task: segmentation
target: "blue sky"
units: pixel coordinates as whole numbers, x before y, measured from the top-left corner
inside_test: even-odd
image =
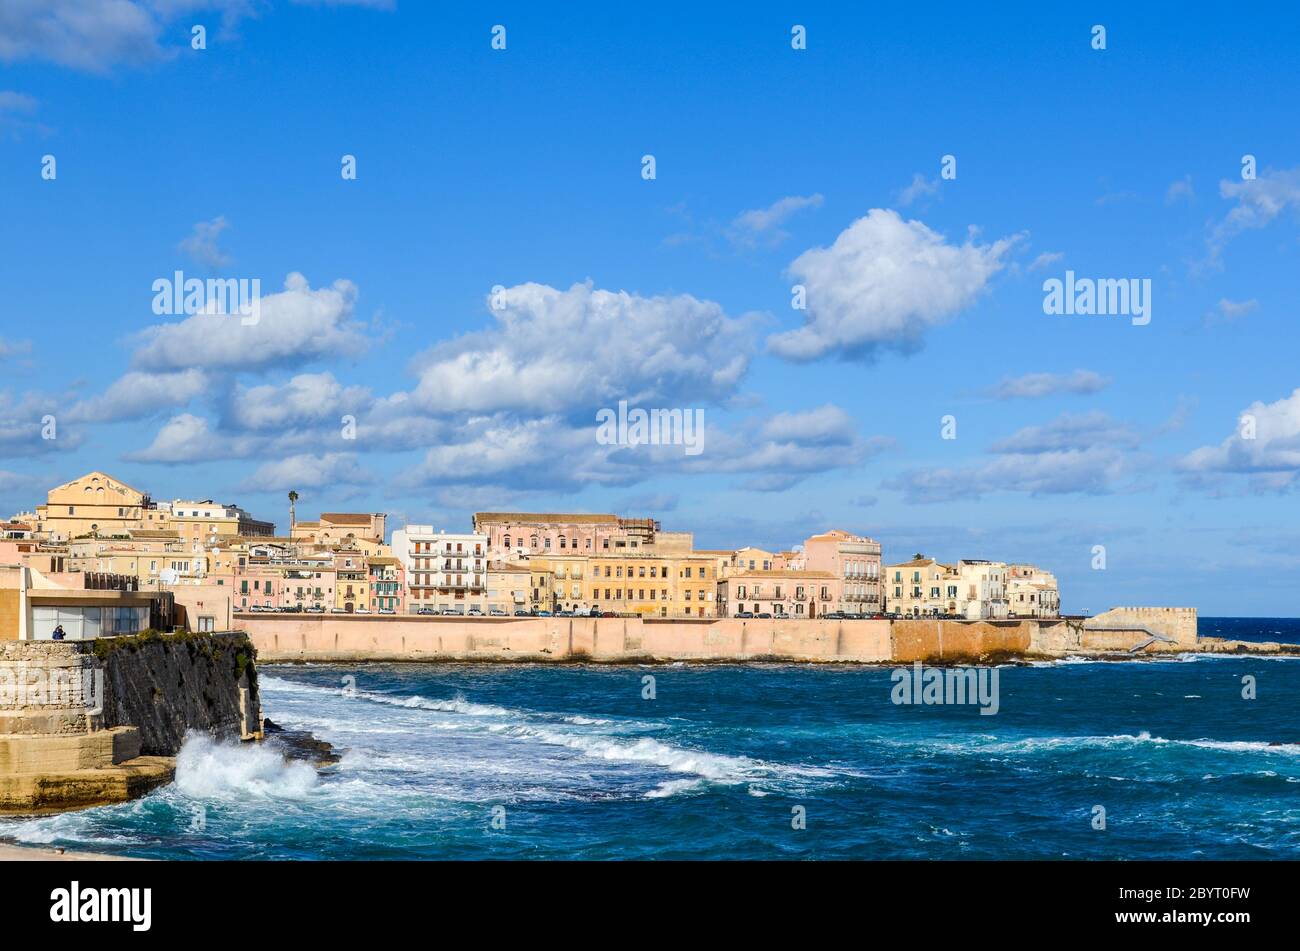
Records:
[[[1293,328],[1300,278],[1300,135],[1294,121],[1297,13],[1263,4],[1226,15],[1212,5],[1091,4],[1077,12],[1011,3],[993,9],[839,10],[828,4],[747,5],[742,15],[666,3],[640,9],[503,3],[481,11],[423,4],[20,0],[0,12],[0,512],[30,509],[50,486],[97,467],[161,498],[214,496],[286,525],[286,490],[300,491],[299,513],[361,508],[461,531],[475,509],[619,511],[695,531],[700,547],[786,546],[835,525],[880,538],[888,561],[913,554],[1033,561],[1059,574],[1066,611],[1101,610],[1113,604],[1192,604],[1207,614],[1295,615],[1300,396]],[[623,398],[646,408],[703,408],[705,450],[598,445],[594,417]],[[154,314],[152,283],[180,269],[188,276],[261,279],[263,320]],[[1153,319],[1043,314],[1044,280],[1078,277],[1150,279]],[[807,50],[791,50],[791,25],[807,27]],[[207,49],[190,49],[192,25],[207,26]],[[793,284],[808,288],[807,310],[790,307]],[[356,155],[357,179],[340,176],[342,155]],[[940,178],[941,156],[956,156],[956,179]],[[1091,48],[1092,25],[1106,26],[1106,50]],[[493,25],[506,26],[506,50],[491,49]],[[1255,439],[1240,438],[1243,412],[1256,418]],[[1244,154],[1256,156],[1257,178],[1242,181]],[[44,415],[57,419],[57,439],[40,438]],[[55,156],[57,178],[41,179],[42,156]],[[644,154],[655,156],[655,180],[641,177]],[[946,415],[956,417],[956,439],[940,438]],[[342,416],[356,417],[356,439],[343,438]]]

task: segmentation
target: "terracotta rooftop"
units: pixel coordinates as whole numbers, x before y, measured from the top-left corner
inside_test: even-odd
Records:
[[[368,514],[358,513],[328,513],[322,512],[320,518],[320,522],[328,521],[333,524],[344,525],[370,525],[372,521],[372,516]]]
[[[923,567],[932,564],[941,564],[932,558],[923,558],[919,559],[913,559],[907,562],[887,565],[886,568],[898,568]]]

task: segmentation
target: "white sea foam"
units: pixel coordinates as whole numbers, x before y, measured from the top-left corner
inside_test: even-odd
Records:
[[[295,685],[289,693],[311,691],[358,699],[395,708],[452,715],[429,721],[431,729],[485,733],[518,741],[569,749],[583,757],[613,764],[626,764],[690,775],[697,779],[665,781],[653,790],[653,798],[673,795],[710,783],[730,785],[761,778],[837,776],[837,770],[766,763],[754,759],[677,746],[636,734],[652,729],[666,729],[666,724],[635,721],[615,721],[603,718],[533,711],[472,702],[459,695],[451,699],[432,699],[418,695],[408,696],[367,691],[345,694],[337,687]],[[345,757],[343,767],[359,768],[395,761],[388,753],[376,759],[369,753],[356,751]],[[285,682],[274,677],[272,686],[278,691]]]
[[[646,793],[644,798],[650,799],[667,798],[677,795],[700,791],[706,786],[706,781],[699,778],[694,779],[678,779],[666,781]]]
[[[303,799],[319,784],[316,771],[310,764],[287,760],[277,752],[265,746],[214,741],[205,735],[191,733],[177,756],[176,786],[184,795],[199,799],[217,799],[274,798]]]

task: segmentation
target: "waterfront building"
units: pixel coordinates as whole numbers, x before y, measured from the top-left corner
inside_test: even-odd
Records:
[[[835,529],[806,539],[803,546],[801,568],[818,571],[827,571],[837,578],[840,599],[830,610],[855,615],[873,614],[881,611],[880,581],[881,565],[881,545],[873,539]],[[792,560],[782,554],[779,559],[782,564]]]
[[[562,608],[586,613],[592,611],[634,614],[646,617],[718,617],[716,604],[718,569],[717,558],[709,553],[691,552],[664,554],[629,551],[624,555],[602,554],[589,558],[586,584],[571,587],[582,591],[581,600],[561,600]]]
[[[1059,617],[1060,611],[1059,589],[1056,578],[1052,573],[1028,564],[1010,564],[1008,568],[1007,590],[1008,616],[1020,618],[1030,617],[1051,618]]]
[[[959,571],[955,568],[919,554],[909,561],[887,566],[885,570],[887,608],[892,613],[912,617],[959,614]]]
[[[409,525],[393,532],[392,553],[403,564],[409,596],[406,602],[408,611],[416,612],[427,607],[441,613],[467,614],[471,612],[487,613],[487,592],[488,536],[484,533],[449,534],[444,531],[435,532],[432,525]]]
[[[840,609],[836,606],[843,603],[842,580],[831,572],[808,569],[765,570],[743,568],[733,570],[716,582],[716,608],[719,616],[734,617],[741,613],[796,618],[815,618]]]
[[[335,597],[333,609],[347,613],[369,613],[369,582],[365,556],[361,551],[354,549],[339,549],[331,552],[332,561],[335,574]]]
[[[487,572],[487,600],[489,613],[499,612],[511,616],[517,611],[531,609],[530,589],[533,569],[529,564],[517,564],[498,560],[491,563]]]
[[[1008,614],[1007,587],[1007,567],[1006,563],[977,559],[962,559],[957,565],[959,580],[958,588],[959,592],[957,613],[971,620],[1007,618]]]
[[[473,517],[474,532],[487,535],[489,549],[494,557],[518,560],[543,555],[586,554],[639,550],[655,546],[661,530],[659,522],[646,518],[624,518],[611,514],[478,512]],[[663,544],[680,552],[684,534],[686,548],[690,546],[689,533],[663,533],[669,536]]]
[[[76,639],[139,633],[150,628],[169,630],[173,622],[171,595],[166,593],[140,591],[135,577],[99,573],[44,571],[28,563],[0,563],[0,640],[50,640],[57,627],[62,626],[67,639]]]
[[[370,582],[370,608],[372,612],[384,612],[401,613],[406,600],[405,571],[401,560],[391,556],[377,556],[366,559]]]

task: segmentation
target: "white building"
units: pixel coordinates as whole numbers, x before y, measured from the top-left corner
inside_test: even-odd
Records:
[[[393,556],[401,560],[405,570],[408,591],[407,608],[412,614],[426,608],[442,613],[468,614],[473,610],[487,614],[488,537],[486,533],[449,534],[444,531],[435,532],[432,525],[409,525],[393,532],[391,545]]]
[[[957,565],[958,580],[957,587],[958,613],[971,620],[1007,618],[1008,614],[1007,585],[1008,577],[1008,567],[1005,563],[971,559],[963,559]]]

